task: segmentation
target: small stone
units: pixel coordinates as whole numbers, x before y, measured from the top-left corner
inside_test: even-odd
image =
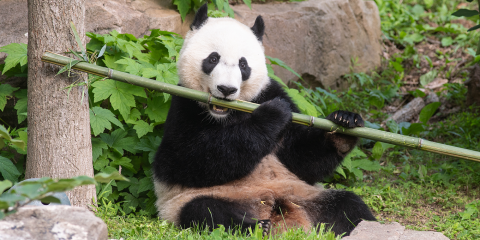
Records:
[[[0,240],[15,239],[19,240],[42,239],[48,239],[95,240],[106,240],[108,236],[108,232],[106,224],[99,218],[85,208],[62,205],[53,205],[49,206],[26,206],[21,208],[14,214],[8,216],[4,219],[0,221]]]
[[[392,115],[392,116],[388,118],[385,122],[388,122],[389,120],[393,120],[398,123],[403,122],[407,122],[409,121],[419,114],[421,110],[425,107],[425,103],[423,99],[420,97],[416,97],[418,98],[415,98],[410,102]]]
[[[381,224],[377,222],[362,221],[351,233],[350,236],[345,237],[341,239],[348,240],[449,240],[441,233],[429,231],[421,231],[405,230],[405,227],[398,223],[394,222],[390,224]]]

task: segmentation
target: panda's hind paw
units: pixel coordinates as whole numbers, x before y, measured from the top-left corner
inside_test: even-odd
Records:
[[[269,234],[272,227],[271,221],[269,220],[261,220],[259,221],[258,222],[259,228],[263,230],[262,231],[263,236],[265,236]]]

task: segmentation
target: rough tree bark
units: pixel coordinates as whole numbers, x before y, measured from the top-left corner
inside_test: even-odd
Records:
[[[46,63],[41,62],[41,56],[46,50],[58,53],[67,52],[69,48],[75,50],[79,49],[70,26],[70,21],[75,24],[83,45],[85,42],[85,29],[84,25],[85,11],[85,0],[60,0],[56,1],[34,0],[28,0],[28,149],[26,169],[26,178],[44,177],[65,178],[81,175],[93,176],[91,137],[90,136],[89,109],[86,95],[82,101],[83,87],[75,87],[68,96],[65,88],[78,79],[84,81],[87,75],[79,75],[69,78],[66,73],[56,76],[59,67]],[[95,196],[95,186],[90,185],[77,188],[67,193],[72,205],[85,207],[90,204]]]

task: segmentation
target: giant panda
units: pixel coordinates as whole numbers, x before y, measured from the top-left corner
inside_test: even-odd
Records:
[[[290,228],[299,227],[309,232],[320,223],[326,223],[337,235],[348,234],[362,219],[375,220],[367,205],[351,191],[327,190],[316,184],[332,173],[357,142],[358,138],[291,123],[292,112],[299,112],[298,108],[278,83],[269,78],[262,43],[265,27],[261,16],[257,17],[254,25],[250,28],[231,18],[208,18],[206,4],[197,11],[178,58],[179,85],[208,93],[217,98],[229,100],[239,99],[260,104],[251,114],[174,96],[164,127],[164,136],[153,161],[154,184],[157,197],[156,205],[161,219],[168,220],[183,228],[194,226],[214,228],[221,224],[236,231],[260,226],[265,234],[271,231],[275,234],[283,232]],[[364,123],[360,115],[345,111],[336,111],[326,118],[346,128],[362,127]]]

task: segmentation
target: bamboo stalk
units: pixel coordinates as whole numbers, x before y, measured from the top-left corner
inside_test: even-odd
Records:
[[[296,113],[293,113],[293,122],[322,129],[329,131],[335,131],[348,135],[365,138],[373,140],[427,151],[456,157],[480,162],[480,152],[470,150],[429,141],[419,138],[402,135],[374,129],[362,127],[361,128],[345,129],[335,124],[328,120]],[[179,86],[169,84],[130,74],[91,64],[84,62],[80,62],[72,68],[80,71],[107,78],[166,93],[202,102],[246,112],[252,112],[260,105],[240,100],[231,101],[227,101],[215,98],[207,93]],[[69,64],[74,59],[48,52],[42,56],[42,61],[62,66]]]

